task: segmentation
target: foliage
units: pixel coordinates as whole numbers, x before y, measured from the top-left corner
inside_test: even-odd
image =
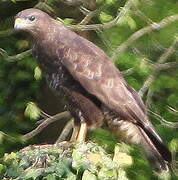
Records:
[[[34,119],[39,118],[39,109],[30,104],[25,111],[26,105],[30,102],[34,102],[43,107],[50,106],[50,108],[46,108],[47,113],[52,109],[56,112],[60,111],[56,105],[61,100],[57,99],[53,100],[46,99],[50,91],[46,92],[40,70],[37,66],[36,61],[30,56],[22,56],[19,58],[13,56],[29,49],[30,45],[25,34],[15,33],[12,29],[14,16],[18,11],[35,6],[44,9],[48,12],[57,16],[67,25],[80,23],[84,16],[77,6],[71,6],[58,0],[46,0],[45,3],[32,0],[25,1],[23,0],[13,0],[12,2],[4,0],[0,2],[0,94],[0,157],[6,152],[15,151],[24,145],[24,140],[20,135],[30,131],[35,127]],[[130,70],[128,74],[126,73],[125,78],[129,84],[139,91],[150,74],[154,73],[156,68],[161,67],[160,64],[155,64],[173,43],[177,38],[177,33],[178,21],[175,21],[164,27],[150,32],[142,36],[128,45],[128,46],[122,53],[116,53],[114,60],[116,65],[121,71]],[[156,23],[169,16],[176,15],[178,11],[178,3],[174,0],[143,0],[133,0],[132,6],[118,24],[116,23],[109,28],[102,28],[94,33],[92,31],[82,32],[83,35],[102,48],[109,56],[113,57],[115,50],[125,42],[130,37],[141,29],[151,24],[156,26]],[[150,85],[143,98],[149,109],[148,113],[150,118],[163,138],[169,145],[172,152],[176,155],[178,143],[177,138],[178,134],[176,130],[163,125],[165,120],[172,123],[177,121],[178,111],[178,75],[176,67],[178,68],[177,43],[173,50],[166,59],[165,63],[176,63],[169,68],[161,69],[156,75],[154,80]],[[124,6],[127,1],[109,0],[97,0],[95,5],[97,9],[101,8],[96,14],[87,24],[104,24],[114,20],[119,12],[123,10]],[[158,179],[151,171],[150,168],[137,149],[133,148],[131,154],[134,160],[132,165],[127,170],[127,177],[131,179]],[[118,140],[108,132],[100,129],[91,133],[90,139],[105,148],[107,152],[112,153],[115,145]],[[95,179],[96,173],[87,168],[81,172],[86,179]],[[57,175],[54,167],[47,170],[45,179],[55,179],[62,171]],[[22,162],[19,158],[22,151],[18,153],[12,154],[5,156],[18,160],[11,164],[14,168],[18,163],[28,163]],[[76,168],[72,167],[72,172],[66,161],[63,165],[59,164],[64,170],[64,174],[69,172],[76,176]],[[0,174],[4,173],[5,168],[4,165],[9,165],[8,160],[3,158],[3,164],[0,165]],[[41,171],[28,171],[27,177],[33,176],[37,177],[41,175]],[[24,172],[23,168],[17,168],[15,173]],[[90,10],[87,3],[83,5]],[[83,9],[84,15],[89,14]],[[52,171],[56,173],[51,174],[47,173]],[[92,4],[94,1],[86,1]],[[99,174],[103,177],[103,171]],[[64,168],[65,164],[69,169]],[[177,124],[171,124],[172,127]],[[47,134],[53,133],[49,131]],[[43,138],[45,139],[46,133]],[[112,143],[110,139],[113,139]],[[40,140],[39,138],[36,143]]]
[[[35,120],[39,118],[40,116],[40,112],[38,108],[33,102],[29,102],[27,105],[27,106],[24,113],[25,113],[26,117],[30,117],[28,118]]]
[[[76,180],[113,180],[144,179],[145,174],[147,179],[157,179],[159,175],[154,174],[144,161],[144,160],[140,158],[141,162],[138,162],[136,166],[133,163],[133,159],[131,154],[138,153],[131,147],[123,143],[116,144],[113,155],[107,153],[102,147],[97,144],[92,142],[82,143],[73,143],[64,141],[58,144],[50,145],[31,145],[15,153],[5,154],[0,163],[0,177],[3,180],[7,179],[26,180],[34,179],[35,180],[39,179],[50,180]],[[170,179],[170,174],[165,173],[160,176],[163,180]]]
[[[113,180],[118,179],[127,180],[126,173],[123,167],[128,166],[126,161],[124,166],[121,164],[118,167],[118,163],[122,158],[116,160],[112,160],[111,156],[105,152],[103,148],[102,148],[96,144],[90,142],[81,144],[73,144],[64,142],[56,145],[53,145],[29,146],[23,149],[16,153],[5,154],[2,161],[2,164],[0,164],[0,175],[3,180],[6,178],[10,178],[18,180],[40,179],[49,180],[65,179],[68,180],[105,180]],[[125,153],[125,156],[132,157]]]

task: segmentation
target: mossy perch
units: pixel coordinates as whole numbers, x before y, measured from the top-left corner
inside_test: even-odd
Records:
[[[18,152],[14,153],[7,154],[3,157],[2,164],[0,164],[0,177],[4,180],[10,179],[15,180],[51,180],[65,180],[63,179],[72,180],[110,180],[116,180],[118,179],[127,180],[126,173],[123,168],[126,165],[132,164],[132,158],[126,153],[120,152],[124,158],[124,164],[122,163],[122,159],[119,159],[118,150],[113,157],[105,152],[105,150],[100,146],[96,144],[91,142],[85,143],[77,143],[77,144],[65,142],[60,142],[62,143],[51,145],[35,145],[26,147]]]

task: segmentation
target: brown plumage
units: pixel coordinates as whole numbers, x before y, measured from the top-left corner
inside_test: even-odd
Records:
[[[135,90],[130,87],[126,82],[119,71],[114,65],[106,54],[98,47],[91,42],[73,32],[60,23],[51,18],[49,15],[37,9],[27,9],[17,14],[16,19],[15,28],[29,32],[33,38],[33,54],[37,59],[50,87],[58,93],[62,93],[66,97],[68,108],[75,119],[75,123],[78,124],[85,122],[90,126],[101,126],[105,120],[109,128],[116,133],[122,134],[125,138],[130,140],[133,143],[140,145],[149,160],[152,164],[154,169],[158,171],[167,170],[167,166],[171,163],[171,154],[154,129],[146,114],[145,106]]]

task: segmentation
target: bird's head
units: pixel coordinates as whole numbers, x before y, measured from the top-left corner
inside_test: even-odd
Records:
[[[47,27],[48,23],[51,19],[49,15],[42,11],[38,9],[32,8],[28,9],[27,9],[20,12],[15,16],[15,21],[14,28],[17,30],[21,30],[29,32],[33,34],[38,34],[39,31],[40,33],[42,29],[43,30]]]

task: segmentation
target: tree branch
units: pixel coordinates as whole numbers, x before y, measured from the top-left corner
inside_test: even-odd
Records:
[[[31,49],[23,52],[19,54],[13,56],[9,56],[7,52],[4,50],[0,48],[0,54],[6,61],[11,62],[16,62],[17,60],[21,60],[26,57],[31,55],[32,54],[32,50]]]
[[[93,17],[100,13],[100,12],[104,7],[106,5],[102,6],[97,9],[93,11],[89,11],[87,14],[82,11],[86,16],[84,18],[78,25],[85,25],[89,23]]]
[[[71,118],[71,116],[69,112],[67,111],[63,111],[65,112],[59,113],[57,114],[49,118],[48,118],[42,122],[39,126],[30,132],[26,134],[23,136],[25,139],[29,139],[40,133],[40,132],[50,124],[61,119]]]
[[[144,20],[147,24],[154,23],[154,22],[141,11],[137,8],[134,7],[135,11],[134,12],[135,15]]]
[[[154,70],[148,77],[139,91],[139,94],[142,98],[143,96],[146,92],[150,86],[151,84],[155,79],[158,75],[160,71],[160,69],[159,68],[155,68]],[[158,65],[164,63],[167,59],[173,52],[177,43],[177,38],[168,49],[162,54],[158,60],[159,61],[155,64]]]
[[[123,74],[121,75],[126,76],[131,75],[134,71],[135,73],[136,68],[135,70],[135,67],[133,67],[128,69],[120,72]]]
[[[0,38],[9,36],[15,33],[16,32],[12,29],[5,29],[7,30],[0,31]]]
[[[148,26],[145,27],[139,30],[132,34],[129,38],[116,48],[117,49],[113,52],[112,56],[112,60],[113,59],[117,57],[122,53],[135,41],[144,35],[149,33],[155,30],[157,30],[161,29],[170,24],[176,21],[177,19],[178,21],[178,14],[177,14],[175,15],[174,15],[167,17],[163,19],[159,22],[157,23],[153,23]]]
[[[153,114],[156,118],[157,120],[161,122],[162,125],[172,128],[178,128],[178,122],[171,122],[167,121],[160,115],[150,110],[148,111]]]
[[[176,62],[167,62],[169,63],[159,64],[160,63],[153,64],[149,64],[151,69],[158,71],[162,71],[170,69],[174,69],[178,68],[178,63]],[[134,73],[137,69],[136,67],[131,67],[133,68],[130,68],[126,70],[121,71],[122,75],[124,76],[128,76]]]
[[[147,96],[145,104],[147,109],[150,109],[151,107],[152,101],[152,97],[154,93],[154,92],[151,87],[148,89]]]
[[[71,29],[77,31],[95,30],[102,29],[106,29],[111,27],[115,25],[120,23],[121,22],[123,17],[125,17],[125,16],[129,11],[132,6],[133,3],[132,0],[128,0],[127,2],[120,12],[116,17],[115,19],[109,22],[101,24],[97,24],[85,25],[73,25],[67,26]]]
[[[173,113],[177,115],[178,115],[178,110],[177,110],[172,107],[168,106],[168,108],[169,112]]]
[[[176,62],[167,62],[169,63],[160,64],[156,63],[156,64],[152,66],[157,69],[159,70],[157,71],[160,71],[170,69],[178,68],[178,63]]]
[[[72,129],[74,125],[74,119],[72,118],[71,120],[67,122],[67,123],[63,129],[63,130],[56,142],[57,143],[64,141],[65,141],[67,137]]]

